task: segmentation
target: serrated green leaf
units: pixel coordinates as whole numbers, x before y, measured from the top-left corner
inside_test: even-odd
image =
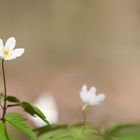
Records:
[[[17,97],[13,96],[7,96],[6,99],[7,101],[15,103],[20,103],[20,101]]]
[[[29,113],[29,114],[33,116],[37,115],[39,117],[49,125],[50,125],[46,118],[46,117],[40,109],[35,106],[32,105],[27,102],[22,102],[21,105],[23,107],[25,111]]]
[[[0,140],[10,140],[8,136],[8,135],[5,123],[4,124],[1,120],[0,122]]]
[[[13,126],[22,132],[27,135],[33,140],[37,139],[36,138],[36,137],[31,126],[26,123],[26,120],[22,115],[15,112],[10,112],[5,115],[5,120],[7,121]]]

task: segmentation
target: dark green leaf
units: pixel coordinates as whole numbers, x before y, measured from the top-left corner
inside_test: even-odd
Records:
[[[33,116],[37,115],[39,117],[49,125],[50,125],[46,118],[46,117],[40,109],[35,106],[32,105],[26,102],[22,102],[21,105],[24,109],[25,111],[29,113],[29,114]]]
[[[34,116],[35,114],[34,107],[33,109],[32,105],[26,102],[22,102],[21,105],[24,109],[24,110],[30,114],[30,115]]]
[[[68,127],[69,126],[65,124],[63,125],[51,125],[51,127],[49,126],[45,126],[38,128],[34,130],[38,135],[38,136],[43,134],[46,133],[51,132],[49,131],[54,131],[62,129],[67,129]]]
[[[38,116],[44,121],[48,124],[47,125],[51,126],[50,125],[48,121],[47,121],[46,117],[40,109],[35,106],[33,106],[33,108],[35,112],[34,113]]]
[[[10,140],[7,133],[6,125],[1,121],[0,122],[0,140]]]
[[[35,106],[32,106],[34,110],[36,115],[38,115],[41,119],[45,120],[46,118],[46,117],[40,109]]]
[[[7,101],[15,103],[20,103],[20,101],[17,97],[13,96],[7,96],[6,99]]]
[[[10,112],[5,115],[5,120],[7,121],[13,126],[22,132],[27,135],[33,140],[37,139],[36,138],[36,137],[33,131],[31,130],[33,130],[31,126],[26,123],[26,119],[21,115],[15,112]]]

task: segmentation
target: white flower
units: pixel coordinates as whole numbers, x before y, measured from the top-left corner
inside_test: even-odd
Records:
[[[82,101],[87,105],[91,105],[92,106],[100,104],[103,100],[104,101],[106,96],[104,95],[106,94],[102,94],[96,95],[96,88],[94,87],[92,87],[88,90],[86,85],[84,85],[81,90],[80,95]]]
[[[51,95],[47,93],[43,93],[36,101],[34,104],[34,105],[40,109],[44,114],[45,115],[47,120],[48,120],[50,124],[56,124],[58,121],[58,112],[56,104],[54,99],[52,95],[51,97]],[[36,126],[40,127],[46,125],[46,123],[37,116],[35,117],[30,116],[30,118]]]
[[[3,41],[4,40],[0,39],[0,58],[4,60],[11,60],[16,59],[16,58],[21,56],[24,52],[24,49],[22,48],[13,49],[15,48],[16,40],[14,37],[10,37],[6,42],[4,46]]]

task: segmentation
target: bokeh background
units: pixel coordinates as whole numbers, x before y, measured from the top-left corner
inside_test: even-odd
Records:
[[[88,120],[98,124],[104,124],[113,122],[134,121],[140,121],[140,0],[0,0],[0,37],[6,41],[8,37],[12,36],[16,37],[17,41],[16,47],[21,47],[27,49],[24,55],[16,60],[10,62],[6,62],[6,76],[8,87],[8,92],[10,95],[14,95],[33,104],[42,93],[47,92],[52,94],[56,101],[59,113],[59,122],[63,123],[68,122],[76,122],[82,120],[81,112],[80,108],[82,103],[79,97],[79,92],[83,84],[87,84],[89,87],[93,85],[96,86],[98,92],[104,92],[107,96],[106,101],[100,106],[88,109]],[[2,71],[0,71],[0,89],[3,90],[2,79]],[[18,107],[17,110],[22,111]]]

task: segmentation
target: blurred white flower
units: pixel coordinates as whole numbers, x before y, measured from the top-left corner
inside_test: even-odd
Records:
[[[40,109],[44,114],[45,115],[47,120],[48,120],[50,124],[56,124],[58,121],[58,112],[56,104],[54,99],[52,95],[51,97],[51,95],[47,93],[43,93],[36,101],[34,104],[34,105]],[[40,127],[46,125],[46,123],[37,116],[35,117],[30,117],[30,118],[36,126]]]
[[[84,106],[83,110],[88,104],[89,105],[91,105],[92,106],[100,104],[103,100],[104,101],[106,96],[104,95],[106,94],[102,94],[96,95],[96,88],[95,87],[91,87],[88,91],[87,86],[88,85],[84,85],[81,90],[80,95],[81,99],[86,105],[86,106]]]
[[[15,48],[16,40],[14,37],[10,37],[6,42],[4,47],[3,41],[4,40],[0,39],[0,58],[4,60],[11,60],[16,59],[16,58],[21,56],[24,52],[24,49],[22,48],[13,49]]]

